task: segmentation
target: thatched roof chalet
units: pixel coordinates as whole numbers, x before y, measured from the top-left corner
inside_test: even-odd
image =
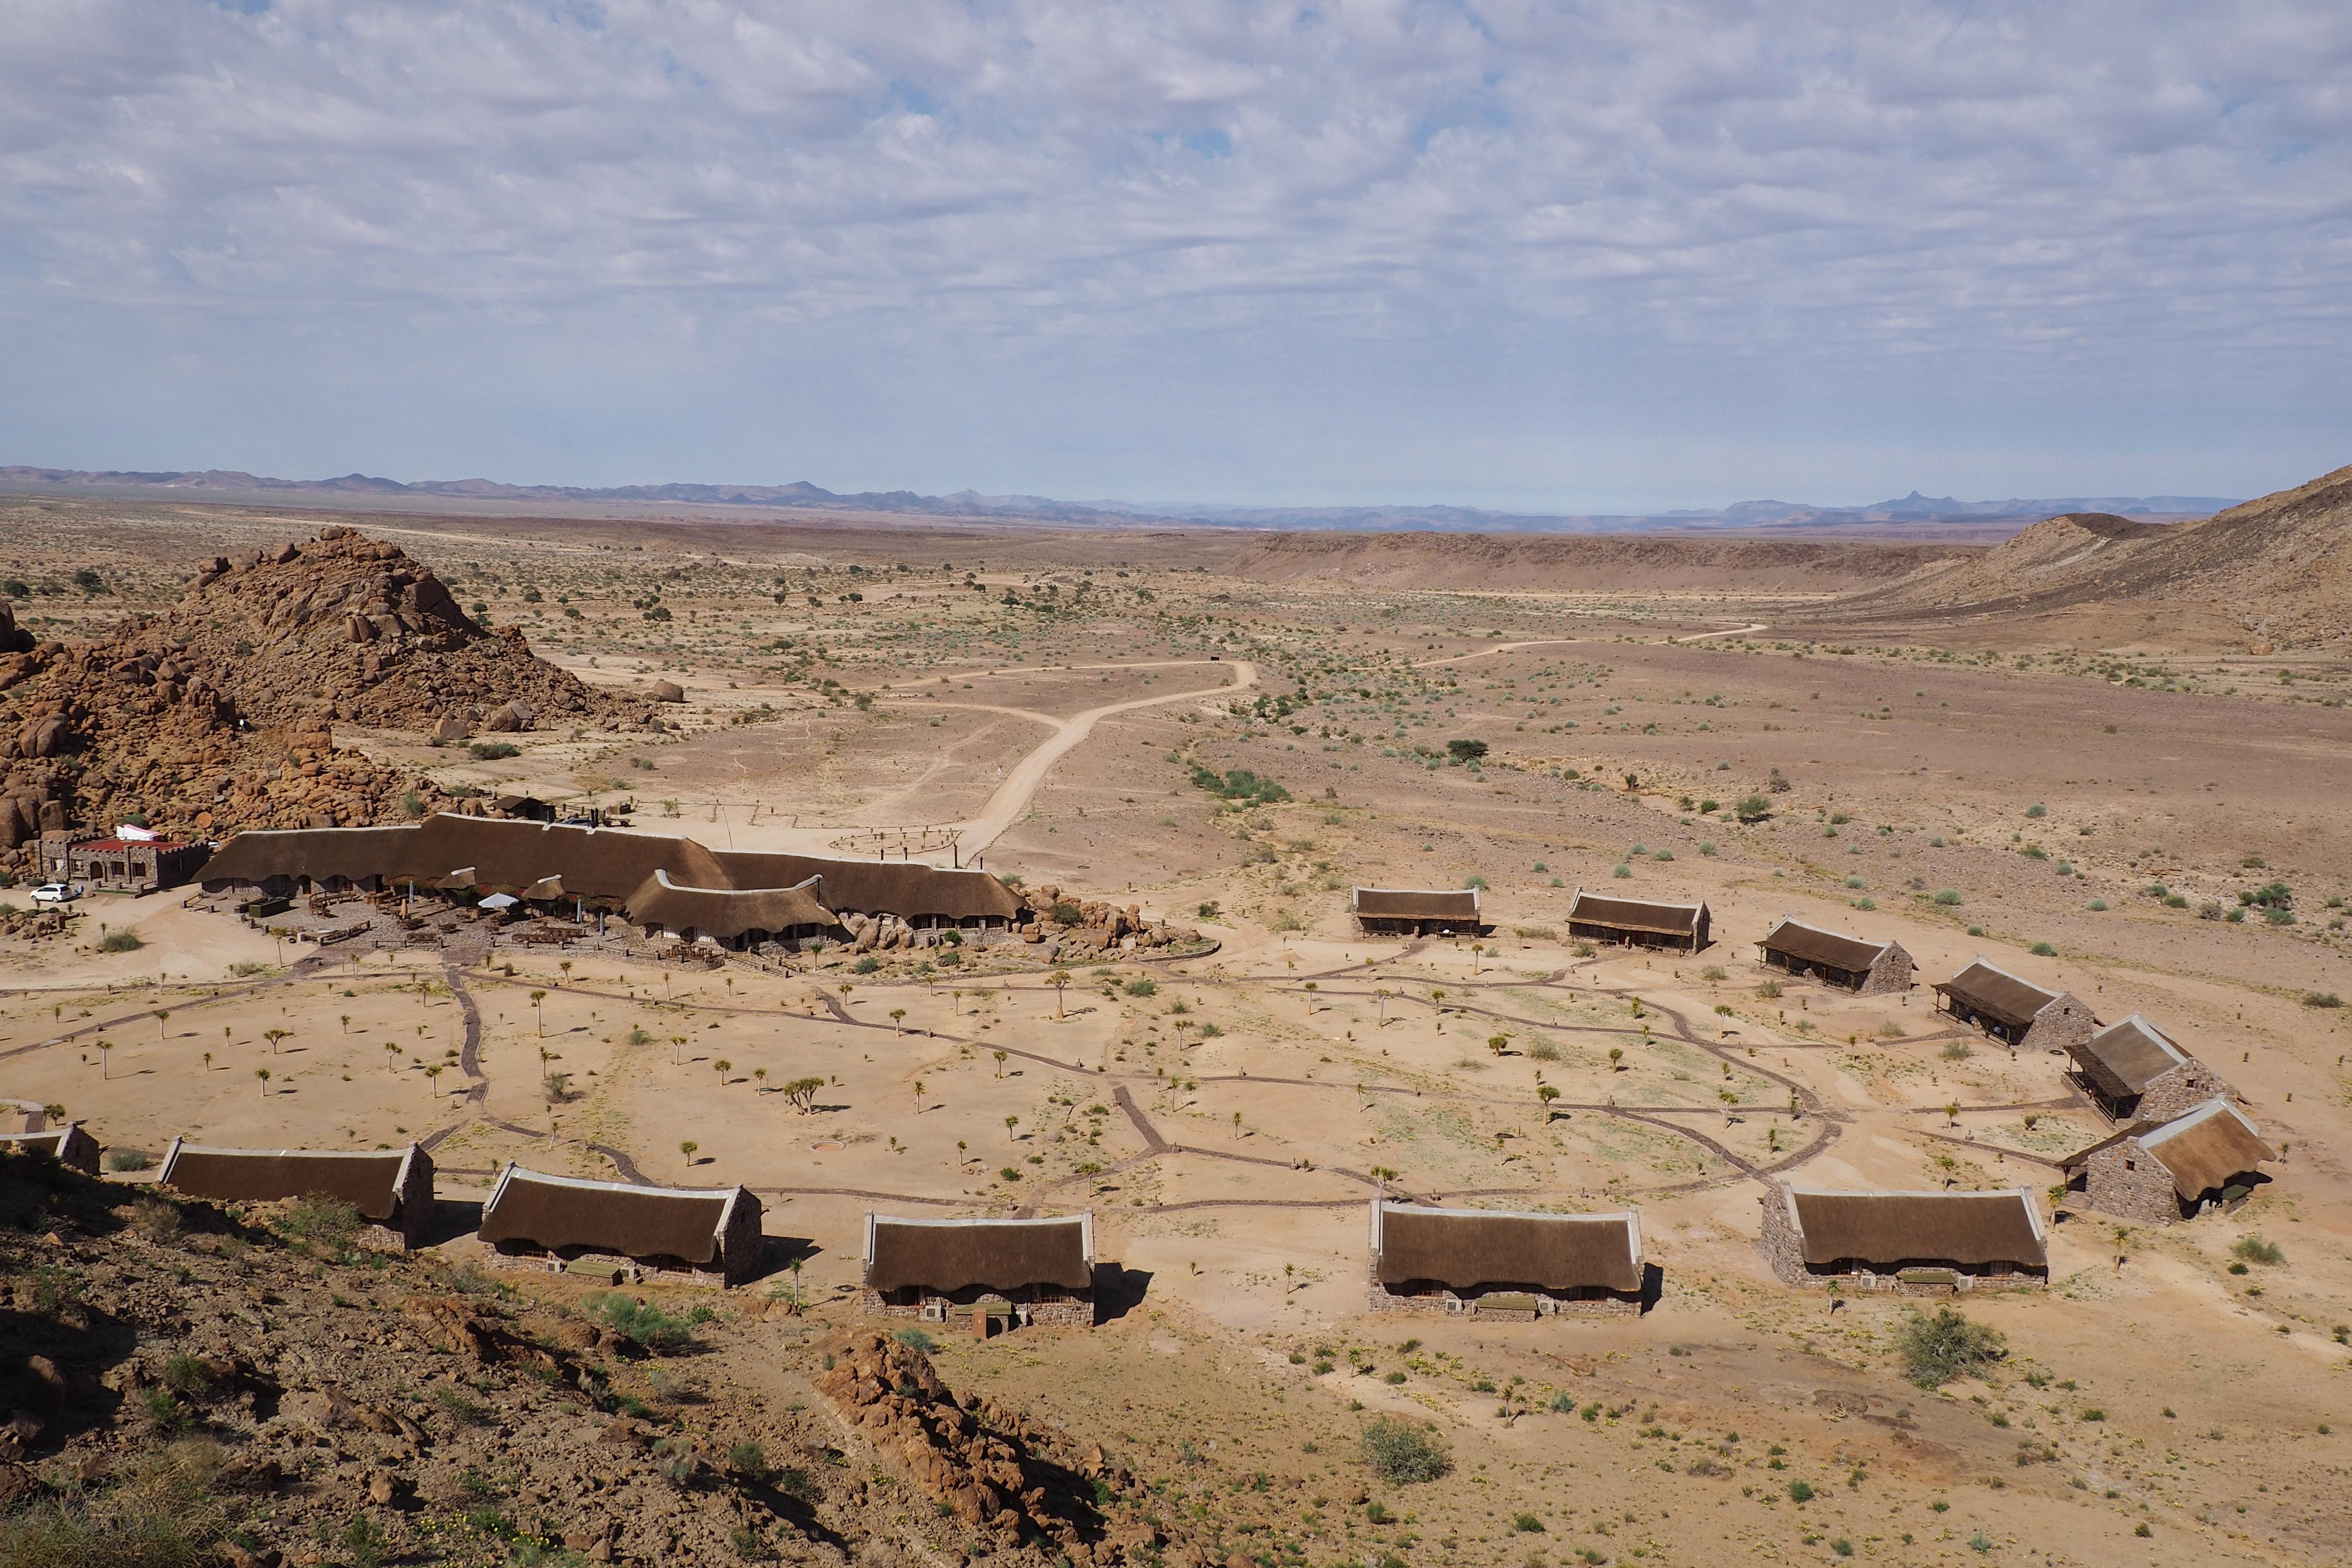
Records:
[[[1963,1004],[1969,1011],[2021,1030],[2030,1026],[2041,1012],[2061,998],[2062,993],[2048,991],[1997,966],[1979,956],[1948,980],[1933,984],[1932,989],[1949,1001]]]
[[[1954,1264],[1971,1268],[2002,1265],[2037,1270],[2046,1267],[2046,1233],[2033,1195],[2022,1189],[1985,1192],[1928,1191],[1842,1191],[1791,1185],[1782,1191],[1807,1265],[1816,1268],[1857,1263],[1880,1273],[1912,1264]]]
[[[1375,1279],[1391,1289],[1426,1281],[1458,1292],[1504,1287],[1560,1291],[1598,1289],[1631,1294],[1643,1289],[1643,1258],[1638,1216],[1633,1211],[1597,1214],[1547,1214],[1425,1206],[1377,1199],[1370,1205],[1370,1248]]]
[[[1070,1216],[1023,1219],[909,1219],[867,1213],[864,1243],[864,1280],[866,1290],[881,1294],[913,1289],[950,1297],[977,1289],[1005,1294],[1024,1293],[1043,1287],[1075,1294],[1093,1289],[1094,1241],[1091,1211]]]
[[[1350,912],[1360,921],[1392,921],[1454,924],[1466,927],[1479,925],[1482,916],[1481,889],[1475,888],[1427,889],[1357,887],[1352,889]]]
[[[42,1131],[0,1133],[0,1150],[46,1156],[89,1176],[98,1175],[101,1148],[79,1121]]]
[[[743,1186],[712,1189],[670,1189],[566,1177],[527,1170],[510,1162],[501,1171],[483,1209],[478,1236],[485,1244],[503,1253],[608,1254],[650,1266],[722,1275],[730,1285],[752,1277],[761,1259],[761,1201]]]
[[[2095,1154],[2121,1143],[2135,1143],[2167,1172],[2180,1200],[2190,1204],[2278,1156],[2263,1139],[2256,1126],[2225,1099],[2217,1096],[2187,1114],[2164,1123],[2142,1122],[2083,1149],[2061,1163],[2069,1173],[2079,1168]]]
[[[434,1166],[430,1155],[417,1144],[378,1151],[257,1150],[193,1145],[176,1136],[165,1153],[157,1179],[160,1184],[192,1196],[216,1202],[276,1202],[321,1195],[350,1205],[369,1221],[399,1231],[414,1245],[421,1243],[432,1221],[434,1210]]]
[[[2191,1064],[2192,1058],[2151,1021],[2136,1013],[2099,1031],[2088,1040],[2069,1048],[2081,1071],[2107,1096],[2118,1100],[2139,1095],[2164,1074]]]
[[[658,926],[670,933],[696,932],[729,942],[754,930],[773,935],[806,928],[831,929],[837,918],[814,894],[819,879],[813,877],[794,887],[735,890],[685,887],[674,883],[666,870],[657,869],[625,900],[631,920],[644,926]]]
[[[1573,922],[1603,925],[1623,930],[1685,937],[1696,931],[1707,913],[1706,902],[1685,905],[1593,895],[1579,888],[1573,894],[1569,918]]]
[[[1876,942],[1805,924],[1785,915],[1757,943],[1769,953],[1783,954],[1801,963],[1851,972],[1865,972],[1895,943],[1891,941]]]

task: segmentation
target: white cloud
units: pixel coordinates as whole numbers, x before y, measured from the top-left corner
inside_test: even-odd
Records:
[[[139,366],[142,343],[184,338],[259,407],[289,402],[311,354],[385,367],[372,400],[541,396],[547,355],[692,402],[705,385],[755,398],[775,358],[860,353],[924,435],[904,456],[800,394],[774,404],[856,456],[851,475],[790,442],[646,435],[636,447],[421,429],[387,453],[298,419],[278,438],[288,461],[331,451],[419,475],[469,463],[567,477],[780,477],[772,461],[799,460],[819,479],[1147,490],[1222,451],[1234,488],[1335,495],[1410,481],[1577,498],[1683,481],[1591,442],[1564,468],[1546,421],[1618,422],[1655,392],[1655,424],[1699,443],[1720,415],[1727,451],[1788,431],[1843,451],[1906,384],[1920,431],[1949,411],[1918,379],[2032,405],[2032,418],[1887,445],[1927,484],[1936,458],[2051,443],[2047,410],[2072,408],[2087,468],[2071,489],[2246,485],[2243,429],[2201,470],[2175,448],[2143,487],[2124,470],[2147,445],[2116,421],[2166,380],[2222,423],[2263,411],[2262,459],[2298,462],[2340,428],[2352,229],[2352,12],[2340,5],[1433,4],[613,3],[499,6],[294,0],[252,10],[163,0],[0,0],[0,317],[17,322],[48,384]],[[104,427],[106,409],[54,393],[0,410],[47,441],[93,453],[130,436],[269,457],[213,399],[173,420]],[[996,411],[974,425],[962,404],[996,376],[1019,384],[1048,419],[1100,427],[1092,466]],[[1288,374],[1301,396],[1254,437],[1196,412],[1243,377]],[[1330,439],[1373,411],[1423,433],[1421,456]],[[226,364],[230,340],[285,346],[279,368]],[[1741,483],[1695,447],[1682,470],[1702,488]],[[1318,454],[1316,473],[1291,472],[1283,442]],[[1498,458],[1496,422],[1528,436]],[[1825,473],[1813,493],[1859,493]]]

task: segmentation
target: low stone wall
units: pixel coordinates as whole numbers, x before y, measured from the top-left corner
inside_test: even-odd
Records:
[[[1638,1298],[1612,1296],[1586,1299],[1538,1298],[1538,1306],[1534,1310],[1477,1310],[1475,1301],[1450,1295],[1425,1297],[1398,1295],[1374,1284],[1368,1292],[1368,1310],[1375,1314],[1478,1318],[1490,1321],[1534,1321],[1545,1317],[1591,1318],[1639,1317],[1643,1305]]]

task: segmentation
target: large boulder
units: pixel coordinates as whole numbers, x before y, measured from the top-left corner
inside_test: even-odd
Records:
[[[652,685],[651,693],[656,701],[667,703],[683,703],[686,700],[686,694],[682,687],[667,679],[658,679]]]

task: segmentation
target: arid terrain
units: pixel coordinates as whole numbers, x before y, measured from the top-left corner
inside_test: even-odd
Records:
[[[9,1507],[94,1510],[200,1494],[229,1562],[1150,1562],[1192,1564],[2336,1563],[2352,1540],[2352,470],[2196,524],[2055,519],[2004,544],[1119,531],[847,516],[498,518],[1,496],[11,738],[69,706],[74,742],[6,761],[14,852],[44,825],[109,827],[131,807],[166,834],[382,821],[524,795],[726,848],[953,860],[1200,933],[1180,954],[1046,963],[992,947],[950,969],[907,952],[671,964],[629,946],[309,945],[194,890],[103,895],[0,924],[0,1098],[81,1121],[112,1152],[102,1184],[8,1169],[6,1335],[73,1367],[6,1468]],[[941,1339],[922,1364],[1054,1483],[1025,1546],[965,1531],[824,1381],[860,1356],[859,1253],[862,1217],[1091,1211],[1120,1288],[1096,1327]],[[1979,955],[2116,1017],[2144,1012],[2227,1078],[2281,1158],[2242,1209],[2157,1228],[2053,1204],[2060,1158],[2109,1131],[2052,1052],[2015,1052],[1937,1013],[1929,986]],[[1940,1385],[1912,1382],[1899,1342],[1914,1304],[1784,1287],[1757,1245],[1769,1176],[1847,1187],[2032,1189],[2053,1221],[2049,1289],[1968,1295],[2007,1352]],[[566,1174],[759,1194],[772,1266],[744,1290],[638,1289],[682,1340],[650,1345],[575,1279],[483,1270],[469,1215],[504,1161]],[[1366,1311],[1366,1201],[1380,1192],[1475,1207],[1638,1211],[1661,1290],[1639,1318],[1503,1323]],[[447,1223],[422,1257],[382,1260],[271,1218],[152,1195],[151,1162],[175,1137],[249,1148],[431,1147]],[[407,625],[322,643],[265,607],[308,594],[322,526],[399,548]],[[1921,984],[1863,998],[1761,970],[1754,942],[1783,913],[1907,948]],[[1565,929],[1576,889],[1710,905],[1715,942],[1696,955],[1592,947]],[[1347,912],[1351,886],[1486,889],[1485,941],[1363,936]],[[1429,1479],[1376,1474],[1361,1441],[1377,1416],[1412,1422],[1445,1457]],[[159,706],[184,664],[217,699],[200,731]],[[190,584],[256,552],[252,595]],[[805,1112],[782,1086],[823,1078]]]

